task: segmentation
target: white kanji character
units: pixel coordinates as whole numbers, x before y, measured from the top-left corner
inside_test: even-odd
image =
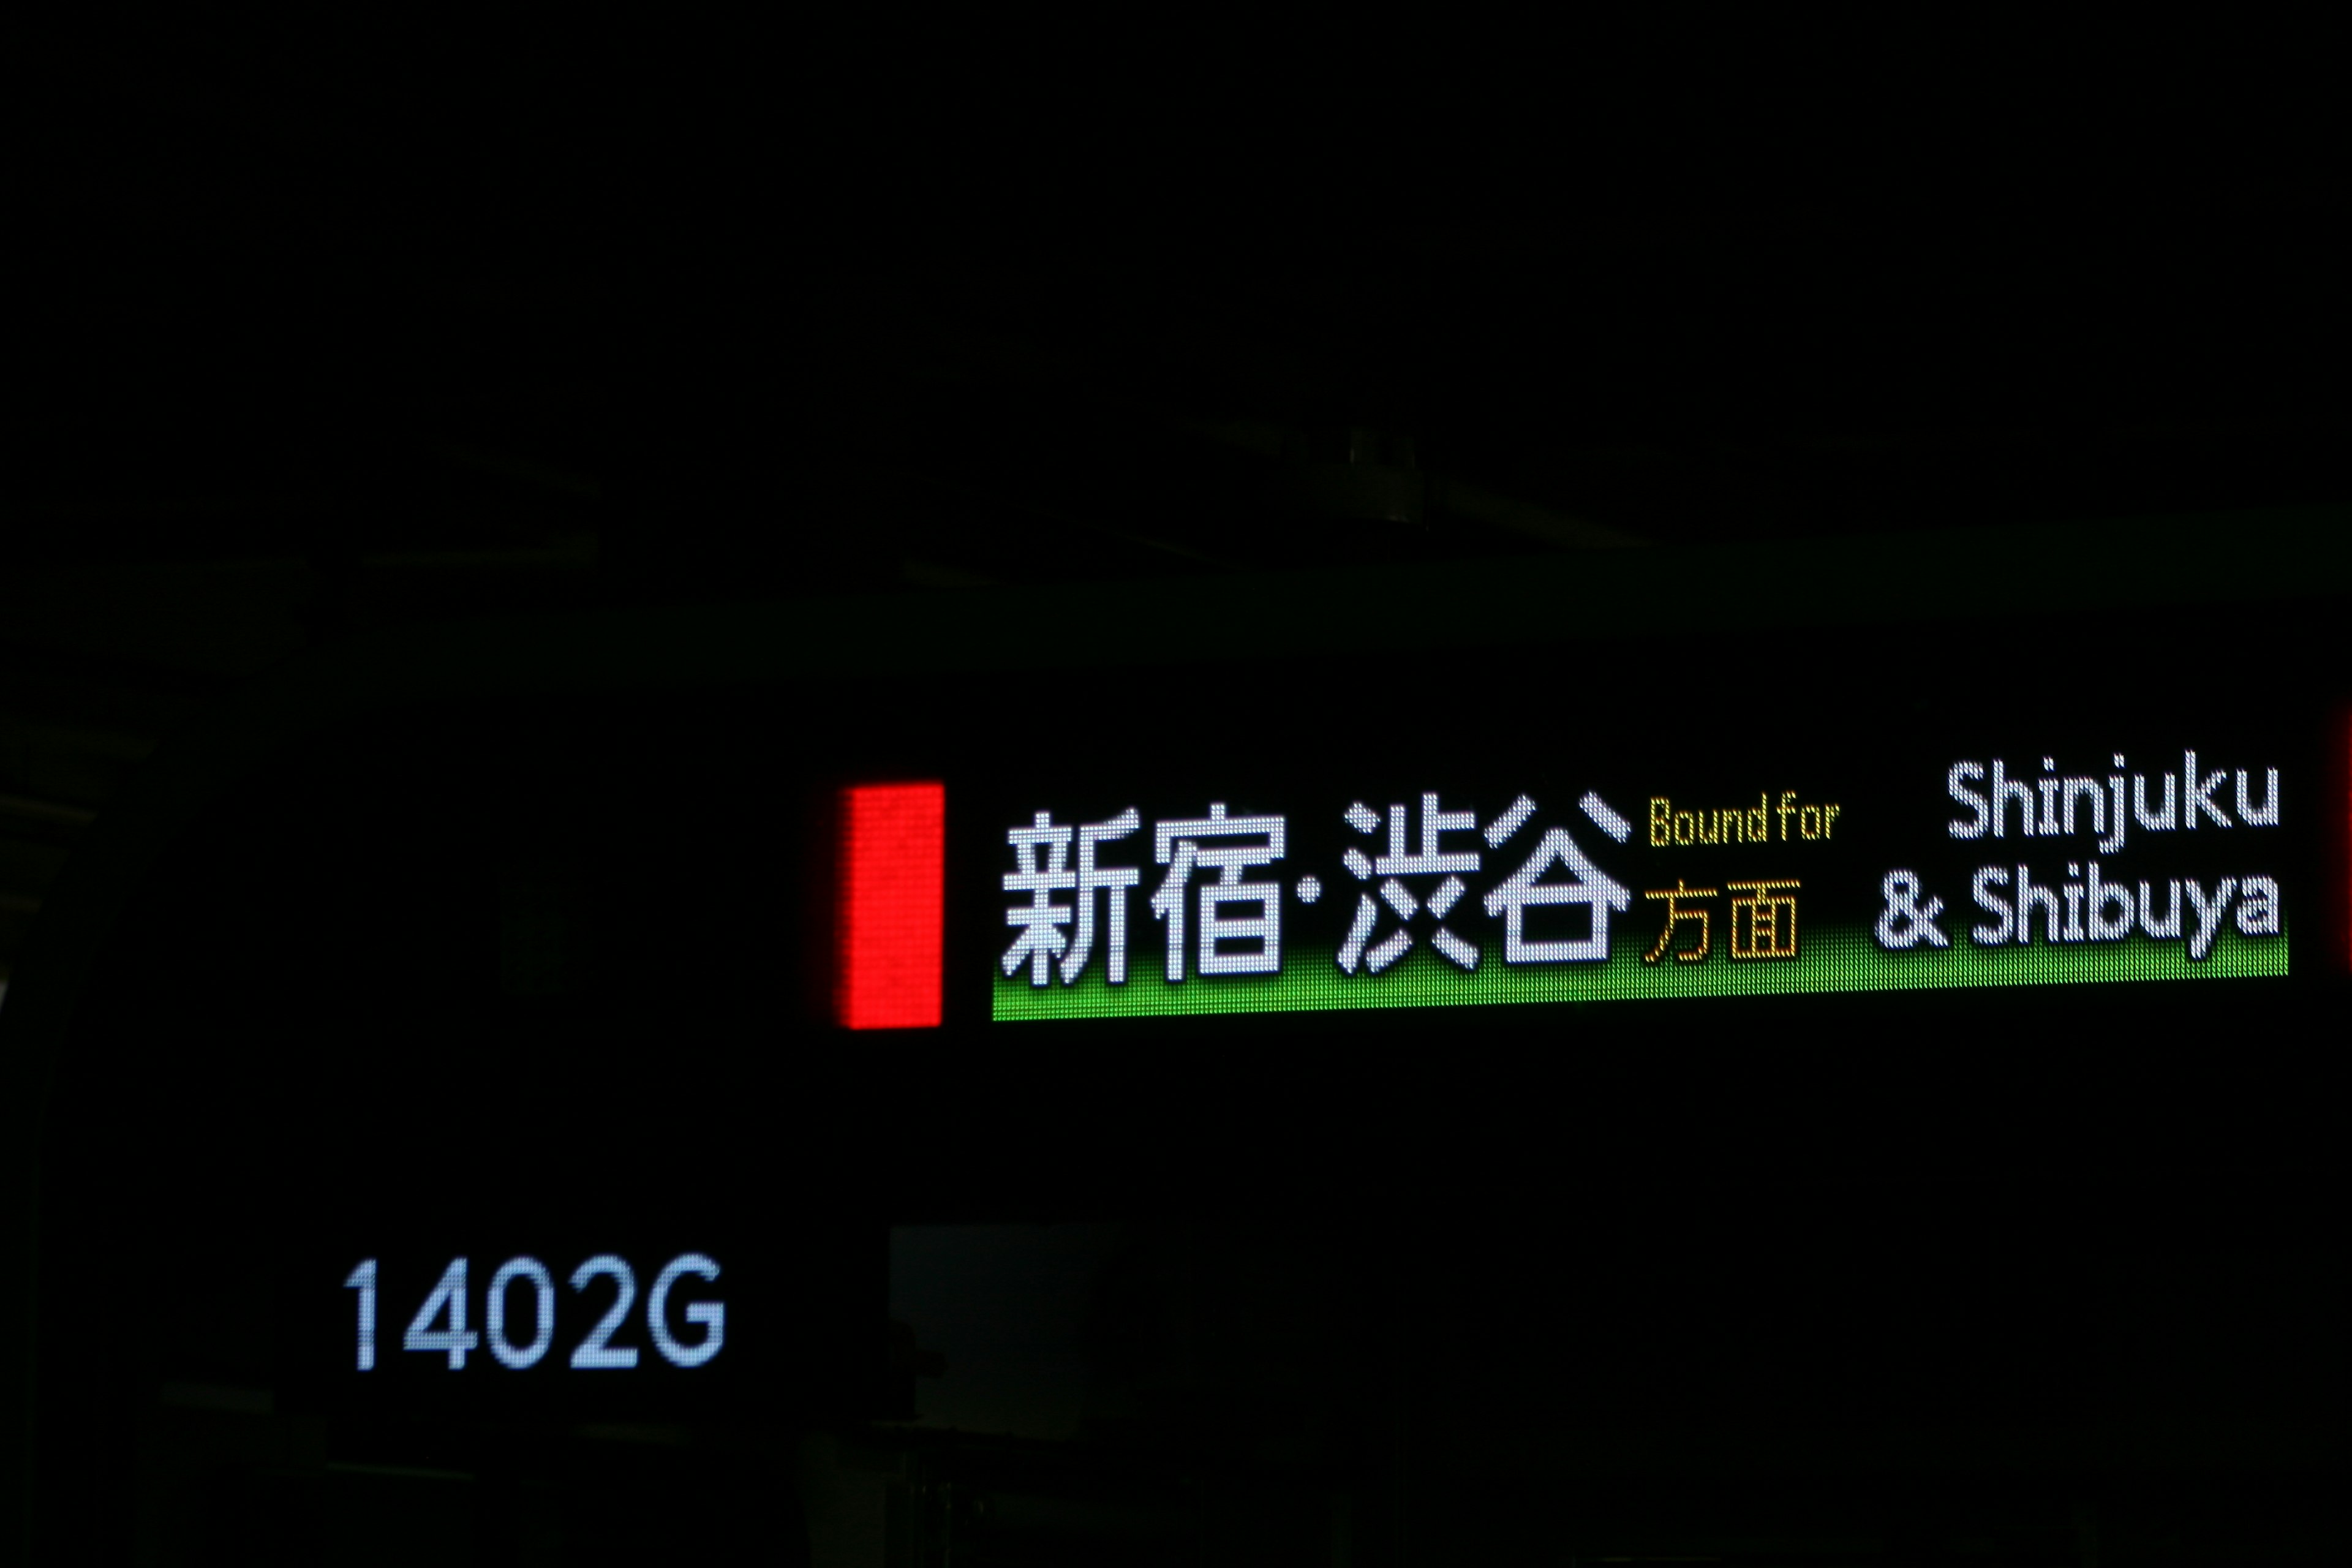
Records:
[[[1478,871],[1482,860],[1477,850],[1445,852],[1440,846],[1441,834],[1471,830],[1476,826],[1473,811],[1441,811],[1436,793],[1423,794],[1418,851],[1407,850],[1407,806],[1397,803],[1388,806],[1388,853],[1373,858],[1351,845],[1341,858],[1351,874],[1367,885],[1337,959],[1342,971],[1353,975],[1360,963],[1374,974],[1383,972],[1409,950],[1413,941],[1408,924],[1423,907],[1399,879],[1411,876],[1443,876],[1444,879],[1428,897],[1426,909],[1442,922],[1466,889],[1457,873]],[[1430,937],[1432,946],[1465,971],[1475,970],[1479,959],[1478,948],[1440,924]],[[1367,952],[1366,945],[1380,919],[1370,883],[1381,878],[1377,891],[1403,924]],[[1348,823],[1359,832],[1370,836],[1381,826],[1381,816],[1359,801],[1345,813]]]
[[[1505,918],[1504,961],[1507,963],[1607,960],[1609,953],[1608,919],[1611,910],[1623,911],[1630,907],[1630,892],[1591,862],[1564,828],[1554,827],[1543,834],[1534,852],[1520,868],[1485,897],[1486,913]],[[1587,937],[1530,942],[1523,931],[1527,908],[1577,903],[1589,906],[1591,930]],[[1620,843],[1627,838],[1631,825],[1595,794],[1588,791],[1579,805],[1588,817]],[[1523,795],[1486,832],[1489,844],[1497,848],[1534,814],[1534,803]],[[1545,883],[1538,879],[1556,864],[1566,868],[1573,880]]]
[[[1062,983],[1074,984],[1089,961],[1097,928],[1097,895],[1108,894],[1106,970],[1109,984],[1123,984],[1126,978],[1126,891],[1140,882],[1139,868],[1099,866],[1096,858],[1099,844],[1133,834],[1140,825],[1139,813],[1132,806],[1107,822],[1076,826],[1076,868],[1068,865],[1074,827],[1052,823],[1050,813],[1037,812],[1032,826],[1009,829],[1008,839],[1018,858],[1018,870],[1003,875],[1004,890],[1030,894],[1030,903],[1007,910],[1007,921],[1023,931],[1002,959],[1005,974],[1012,976],[1024,961],[1030,963],[1032,985],[1047,984],[1047,959],[1058,956]],[[1050,895],[1063,890],[1075,892],[1071,904],[1056,903]],[[1066,938],[1059,928],[1074,924],[1076,931]],[[1040,847],[1047,851],[1045,868],[1038,865]]]
[[[1216,869],[1219,878],[1198,888],[1195,967],[1202,975],[1280,973],[1280,885],[1243,880],[1242,870],[1280,860],[1286,849],[1286,824],[1283,816],[1229,817],[1223,803],[1212,803],[1207,818],[1159,822],[1154,828],[1155,859],[1170,868],[1150,901],[1153,913],[1167,924],[1166,979],[1180,984],[1185,977],[1188,889],[1195,867]],[[1255,907],[1257,914],[1239,918],[1224,915],[1223,909],[1237,904]],[[1198,841],[1254,837],[1261,842],[1203,846]],[[1224,944],[1255,943],[1235,950]]]

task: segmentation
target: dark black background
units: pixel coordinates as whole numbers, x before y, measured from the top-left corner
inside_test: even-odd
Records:
[[[208,701],[281,657],[453,614],[1013,584],[1051,598],[1074,585],[1348,561],[1782,541],[1794,555],[1924,529],[2341,501],[2347,339],[2342,104],[2310,39],[2128,28],[1762,26],[1630,37],[1596,23],[1472,38],[1418,19],[1281,34],[1263,24],[1118,26],[995,15],[719,31],[630,17],[402,16],[268,29],[193,19],[26,40],[16,443],[1,542],[11,695],[99,725],[136,694],[203,728]],[[1314,1336],[1345,1410],[1455,1435],[1449,1481],[1360,1441],[1331,1462],[1373,1497],[1479,1498],[1482,1473],[1513,1476],[1500,1513],[1538,1521],[1594,1472],[1561,1432],[1663,1430],[1660,1517],[1696,1512],[1673,1486],[1714,1434],[1979,1429],[2011,1455],[2053,1424],[2188,1424],[2266,1477],[2206,1506],[2216,1539],[2291,1514],[2344,1373],[2326,1329],[2330,1047],[2340,1013],[2258,982],[2136,1014],[2146,1041],[2053,1068],[2047,1043],[2112,1023],[2112,993],[1619,1012],[1571,1079],[1536,1095],[1507,1059],[1421,1020],[1357,1020],[1315,1057],[1286,1058],[1286,1025],[1132,1026],[1151,1046],[1108,1055],[1088,1030],[1007,1059],[950,1044],[807,1053],[771,1138],[704,1142],[676,1073],[620,1079],[672,1152],[754,1166],[812,1125],[825,1136],[789,1203],[887,1220],[1273,1210],[1349,1237],[1350,1268],[1454,1305],[1398,1360],[1366,1359],[1402,1287]],[[154,1015],[153,1067],[86,1054],[59,1088],[45,1289],[87,1303],[142,1262],[104,1215],[200,1257],[209,1225],[251,1250],[323,1204],[316,1094],[359,1094],[462,1145],[520,1102],[547,1116],[565,1019],[601,1012],[575,978],[454,1102],[381,1064],[464,1050],[437,1028],[460,983],[502,996],[504,885],[562,886],[565,835],[639,891],[595,952],[662,980],[600,1031],[623,1056],[673,1062],[683,1021],[768,957],[738,908],[767,830],[678,781],[757,755],[766,699],[740,693],[699,719],[604,741],[662,788],[578,804],[569,739],[445,751],[452,837],[432,842],[368,753],[324,752],[300,790],[254,792],[148,906],[155,973],[111,973],[102,1003]],[[106,1518],[142,1379],[259,1376],[267,1348],[235,1294],[192,1291],[93,1388],[77,1358],[113,1320],[45,1312],[47,1453],[93,1456],[58,1518]],[[1358,428],[1415,440],[1429,503],[1404,527],[1295,505],[1295,465],[1335,459]],[[1262,1411],[1255,1362],[1199,1352],[1211,1374],[1158,1434],[1179,1455],[1229,1452]],[[186,616],[145,608],[154,570],[295,563],[289,603]],[[2150,620],[2146,683],[2159,692],[2230,639],[2224,626]],[[268,1080],[261,1014],[329,1039],[300,1091]],[[121,1098],[176,1129],[128,1157],[75,1136]],[[319,959],[297,987],[264,995],[219,979],[268,969],[296,937]],[[2186,1483],[2150,1459],[2112,1489],[2154,1519]],[[394,828],[362,856],[316,826],[344,810]],[[495,565],[591,539],[588,571]],[[2027,660],[1997,679],[2063,690],[2080,667]],[[352,900],[344,926],[285,890],[325,882]],[[1407,1560],[1395,1521],[1365,1523],[1358,1551]],[[26,630],[47,603],[88,604],[64,632]],[[1279,1318],[1284,1298],[1235,1286],[1239,1314]],[[2341,694],[2290,669],[2279,700]],[[235,1094],[184,1075],[240,1061]]]
[[[1359,426],[1412,439],[1438,476],[1641,539],[1685,543],[2332,500],[2343,408],[2342,111],[2293,38],[2040,27],[2020,33],[1762,26],[1639,37],[1577,26],[1539,40],[1421,25],[1367,37],[1265,26],[1115,41],[1003,18],[734,31],[543,25],[512,16],[274,29],[200,26],[43,40],[28,59],[26,351],[21,554],[297,552],[339,586],[318,615],[368,617],[376,553],[535,542],[594,522],[625,595],[894,583],[903,556],[1001,581],[1077,581],[1384,547],[1276,521],[1269,465],[1195,425],[1264,423],[1316,455]],[[1530,537],[1442,504],[1428,550],[1533,549]]]

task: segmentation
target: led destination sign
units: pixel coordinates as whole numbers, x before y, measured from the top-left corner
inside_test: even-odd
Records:
[[[1076,792],[1004,797],[992,824],[1004,930],[994,947],[991,1016],[998,1021],[2275,975],[2288,973],[2284,826],[2294,788],[2273,755],[2202,751],[2193,741],[2154,751],[2020,749],[1840,772],[1818,766],[1545,769],[1538,779],[1387,777],[1381,788],[1256,793],[1244,777],[1223,797],[1169,801]]]

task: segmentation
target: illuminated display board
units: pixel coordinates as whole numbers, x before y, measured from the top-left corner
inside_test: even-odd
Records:
[[[1007,934],[992,984],[996,1020],[1795,993],[2286,973],[2289,963],[2280,833],[2294,786],[2271,757],[2180,745],[2159,753],[2087,755],[2047,743],[2014,752],[1953,758],[1921,776],[1853,777],[1788,766],[1652,773],[1610,760],[1547,787],[1431,787],[1280,795],[1245,792],[1193,805],[1049,802],[1003,826]]]
[[[1851,675],[1838,700],[1736,705],[1698,723],[1649,700],[1566,697],[1522,670],[1417,742],[1408,729],[1287,723],[1277,712],[1137,737],[1106,716],[925,781],[845,789],[836,805],[843,847],[838,924],[835,1020],[856,1028],[887,1015],[850,1011],[851,974],[895,974],[909,986],[907,1021],[1039,1021],[2286,977],[2298,939],[2329,924],[2306,900],[2336,773],[2313,713],[2252,690],[2237,701],[2042,692],[1948,700]],[[923,802],[923,830],[894,838],[859,801],[875,790]],[[1325,672],[1268,669],[1264,689],[1311,688]],[[939,999],[917,978],[941,965]]]

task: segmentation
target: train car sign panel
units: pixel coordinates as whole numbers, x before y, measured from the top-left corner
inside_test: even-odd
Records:
[[[1793,763],[1724,764],[1664,777],[1603,763],[1549,770],[1546,784],[1453,780],[1433,766],[1422,788],[1347,789],[1297,782],[1193,803],[1075,793],[987,825],[1000,843],[1005,932],[996,951],[991,1013],[997,1021],[2281,975],[2289,968],[2280,829],[2293,785],[2270,758],[2201,751],[2193,742],[2150,754],[2054,744],[1854,773]]]

